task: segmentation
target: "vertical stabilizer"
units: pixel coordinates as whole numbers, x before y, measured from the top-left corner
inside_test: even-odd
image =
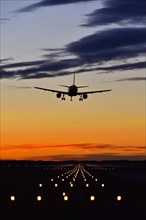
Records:
[[[75,73],[74,71],[73,80],[73,85],[75,85]]]

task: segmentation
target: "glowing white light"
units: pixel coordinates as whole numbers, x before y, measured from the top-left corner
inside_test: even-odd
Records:
[[[53,179],[50,180],[53,181]]]
[[[64,201],[67,201],[68,200],[68,196],[64,196]]]
[[[55,187],[58,187],[58,184],[55,184]]]
[[[98,181],[96,178],[95,181]]]
[[[67,194],[64,192],[61,194],[64,196]]]
[[[61,180],[64,181],[64,179]]]
[[[89,184],[86,184],[86,187],[89,187]]]
[[[117,200],[120,201],[121,201],[122,197],[121,199],[121,196],[117,196]]]
[[[95,196],[90,196],[90,200],[93,201],[95,200]]]
[[[39,184],[39,187],[42,187],[42,184]]]
[[[71,187],[73,187],[73,184],[70,184]]]
[[[104,187],[106,185],[103,184],[100,186]]]
[[[40,201],[42,200],[42,197],[41,196],[37,196],[37,200]]]
[[[10,197],[11,201],[15,201],[15,196],[12,196]]]

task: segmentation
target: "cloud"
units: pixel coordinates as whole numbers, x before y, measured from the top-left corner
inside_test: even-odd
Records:
[[[16,11],[17,12],[30,12],[34,11],[39,8],[52,6],[61,5],[69,4],[84,3],[94,1],[96,0],[42,0],[38,2],[27,6]]]
[[[24,67],[22,68],[29,66],[34,66],[35,64],[35,66],[43,64],[47,62],[46,60],[36,60],[38,61],[33,61],[23,62],[15,63],[3,65],[1,67],[2,69],[15,68]]]
[[[26,157],[22,157],[18,159],[25,160],[31,160],[38,161],[36,160],[49,161],[65,161],[72,160],[89,161],[100,161],[117,160],[144,160],[145,158],[146,157],[142,154],[138,155],[118,155],[117,153],[113,154],[109,153],[104,153],[100,154],[88,154],[82,155],[84,154],[76,155],[69,154],[63,155],[65,154],[51,155],[38,156]]]
[[[88,17],[87,22],[82,26],[87,26],[89,27],[102,25],[117,24],[123,25],[130,24],[136,25],[137,24],[141,24],[145,25],[146,13],[145,9],[146,7],[145,0],[137,0],[139,1],[133,0],[103,0],[103,7],[99,9],[97,9],[93,12],[85,16],[87,16]]]
[[[0,18],[0,24],[4,24],[12,19],[8,18]]]
[[[8,58],[2,59],[0,59],[0,63],[1,63],[13,60],[15,58],[9,57]]]
[[[146,79],[146,77],[134,77],[132,78],[127,78],[116,80],[119,81],[145,81]]]
[[[7,86],[3,86],[5,87],[13,89],[31,89],[33,87],[27,86],[17,86],[9,85],[5,85]]]
[[[77,41],[71,43],[66,46],[63,53],[67,56],[59,60],[57,56],[52,58],[51,59],[48,55],[47,59],[8,64],[1,66],[1,78],[12,78],[29,79],[50,77],[54,77],[64,75],[72,74],[71,68],[79,67],[80,68],[78,72],[96,71],[105,71],[128,70],[141,69],[146,67],[146,62],[141,61],[133,63],[122,64],[107,66],[107,62],[111,61],[115,62],[116,61],[120,63],[131,58],[136,58],[145,56],[145,50],[146,52],[145,43],[145,28],[142,27],[138,28],[117,28],[109,29],[97,32],[90,35],[82,38]],[[68,54],[74,56],[74,58],[68,58]],[[20,68],[13,71],[12,68]],[[49,51],[49,49],[45,49]],[[31,68],[27,67],[31,66]]]
[[[115,71],[120,71],[131,70],[135,69],[133,70],[140,69],[145,69],[146,67],[146,62],[145,61],[141,62],[131,63],[118,65],[110,66],[106,67],[96,68],[96,70],[107,71],[107,72],[112,71],[110,72]]]
[[[83,61],[86,63],[95,63],[111,61],[116,59],[117,60],[125,59],[135,57],[142,55],[144,55],[146,49],[144,43],[145,45],[145,28],[112,28],[114,29],[100,31],[86,37],[82,38],[79,40],[75,42],[70,43],[67,47],[67,51],[76,55]]]
[[[9,150],[13,151],[17,150],[16,151],[20,150],[29,151],[41,149],[57,149],[74,150],[86,150],[90,152],[93,151],[99,151],[97,152],[104,151],[116,151],[117,153],[120,152],[124,151],[129,152],[144,152],[145,150],[145,146],[119,146],[107,144],[82,143],[84,144],[73,144],[55,145],[14,145],[6,146],[0,150],[6,151],[10,151]]]

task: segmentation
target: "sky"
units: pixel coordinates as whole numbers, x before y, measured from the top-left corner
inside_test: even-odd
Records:
[[[1,66],[0,70],[1,84],[1,100],[1,130],[0,134],[1,140],[0,159],[21,160],[123,160],[144,160],[146,156],[146,105],[145,101],[146,79],[146,4],[145,0],[55,0],[0,0],[0,26],[1,32],[0,45],[1,49],[0,56]],[[72,103],[67,96],[65,101],[56,98],[55,93],[41,91],[33,88],[36,86],[59,90],[63,88],[58,85],[71,85],[73,81],[73,75],[76,71],[76,84],[80,86],[87,85],[91,87],[79,89],[81,91],[111,89],[113,91],[99,94],[91,94],[84,102],[79,102],[79,97],[73,97]]]

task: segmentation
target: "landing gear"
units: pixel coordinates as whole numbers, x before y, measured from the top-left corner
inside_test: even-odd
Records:
[[[70,101],[74,101],[72,99],[72,97],[71,95]]]
[[[81,94],[79,100],[79,101],[83,101],[83,98]]]
[[[64,93],[62,99],[63,100],[65,100]]]

